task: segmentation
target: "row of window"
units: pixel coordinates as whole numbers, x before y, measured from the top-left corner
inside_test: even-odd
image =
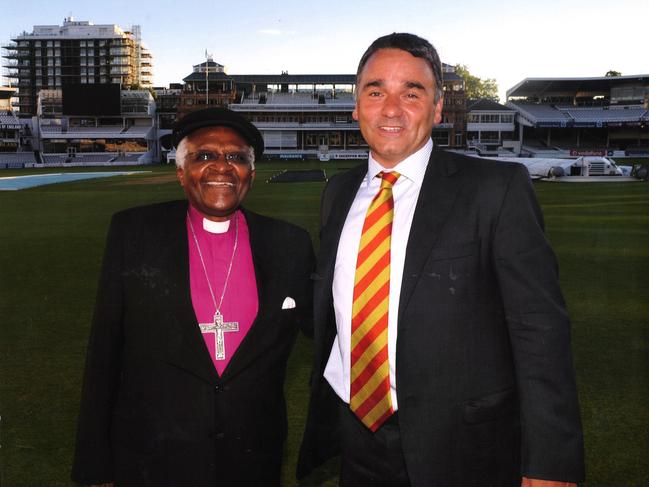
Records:
[[[468,119],[468,123],[514,123],[514,114],[469,114]]]
[[[112,83],[117,84],[121,82],[128,83],[127,81],[118,76],[109,77],[105,76],[85,76],[77,77],[75,76],[77,82],[84,84],[103,83],[101,84]],[[51,88],[60,88],[62,85],[62,78],[59,76],[48,76],[46,77],[36,78],[35,83],[35,87],[40,88],[44,87]]]
[[[499,142],[502,140],[514,140],[516,136],[515,132],[507,131],[499,132],[501,131],[468,131],[467,134],[467,140],[471,141],[488,142]]]
[[[292,123],[351,123],[352,119],[350,115],[332,114],[310,114],[306,115],[292,114],[255,114],[250,118],[254,122]]]
[[[112,39],[108,40],[102,39],[104,40],[82,40],[77,43],[81,47],[102,47],[113,44],[126,44],[125,39]],[[54,47],[61,47],[61,40],[50,40],[46,41],[34,41],[34,47],[45,47],[49,48]],[[19,41],[16,46],[23,47],[29,47],[29,41]],[[63,45],[69,45],[71,41],[63,41]]]

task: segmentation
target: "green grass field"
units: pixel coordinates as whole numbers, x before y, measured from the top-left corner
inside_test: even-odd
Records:
[[[171,167],[154,167],[146,174],[53,185],[13,192],[0,192],[0,483],[1,487],[68,486],[83,363],[101,256],[110,215],[121,208],[183,197]],[[545,213],[547,232],[560,260],[562,285],[573,321],[573,344],[586,440],[588,487],[649,486],[649,407],[649,323],[649,184],[581,184],[536,183],[536,189]],[[265,184],[267,177],[291,164],[259,164],[256,182],[246,204],[250,209],[289,220],[308,229],[316,240],[321,183]],[[311,363],[311,343],[300,337],[290,361],[286,389],[289,408],[289,437],[286,450],[284,485],[295,485],[293,472],[306,412],[307,394],[306,385]],[[331,462],[302,485],[335,485],[335,462]],[[324,164],[328,175],[349,164],[333,162]],[[35,171],[3,171],[0,176],[31,173]],[[314,163],[298,167],[319,167]]]

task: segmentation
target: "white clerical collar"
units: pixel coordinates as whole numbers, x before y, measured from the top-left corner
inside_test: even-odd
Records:
[[[220,221],[213,221],[203,217],[203,229],[209,233],[218,234],[226,233],[229,228],[230,220]]]
[[[372,156],[371,150],[368,161],[368,169],[366,183],[369,184],[377,174],[383,171],[396,171],[408,179],[420,185],[422,184],[433,147],[432,139],[429,138],[425,145],[392,168],[387,169],[380,165]]]

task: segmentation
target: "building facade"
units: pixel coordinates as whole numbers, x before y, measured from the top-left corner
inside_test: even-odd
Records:
[[[236,94],[234,81],[232,77],[228,76],[223,65],[219,64],[209,58],[204,62],[193,66],[193,72],[183,79],[184,83],[178,107],[178,117],[181,118],[188,113],[195,110],[212,106],[226,106],[235,101]]]
[[[649,152],[649,74],[608,77],[562,78],[526,78],[507,91],[507,106],[516,111],[522,154],[543,157],[607,155],[618,157],[647,156]]]
[[[510,148],[517,156],[520,151],[519,145],[515,143],[518,137],[515,124],[516,112],[510,108],[491,100],[479,99],[467,101],[466,145],[469,150],[473,150],[482,155],[489,155],[498,154],[501,149],[505,147]]]
[[[3,46],[4,67],[9,71],[7,77],[18,90],[18,112],[21,117],[36,115],[39,90],[45,89],[59,89],[68,84],[118,84],[124,87],[135,87],[148,88],[152,86],[152,55],[140,39],[140,26],[135,26],[128,32],[114,24],[96,25],[87,21],[77,21],[68,16],[61,25],[35,25],[31,33],[25,32],[12,38],[10,43]]]

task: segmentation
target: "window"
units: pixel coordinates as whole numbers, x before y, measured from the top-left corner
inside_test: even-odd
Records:
[[[317,134],[313,133],[307,133],[306,136],[306,145],[309,146],[314,146],[318,145],[318,139]]]
[[[434,130],[432,134],[432,139],[435,145],[442,146],[449,146],[449,141],[450,135],[448,130]]]
[[[480,140],[483,142],[497,142],[500,140],[499,133],[500,132],[494,131],[483,131],[480,136]]]
[[[485,115],[481,115],[481,123],[499,123],[499,115],[495,114],[483,114]]]

